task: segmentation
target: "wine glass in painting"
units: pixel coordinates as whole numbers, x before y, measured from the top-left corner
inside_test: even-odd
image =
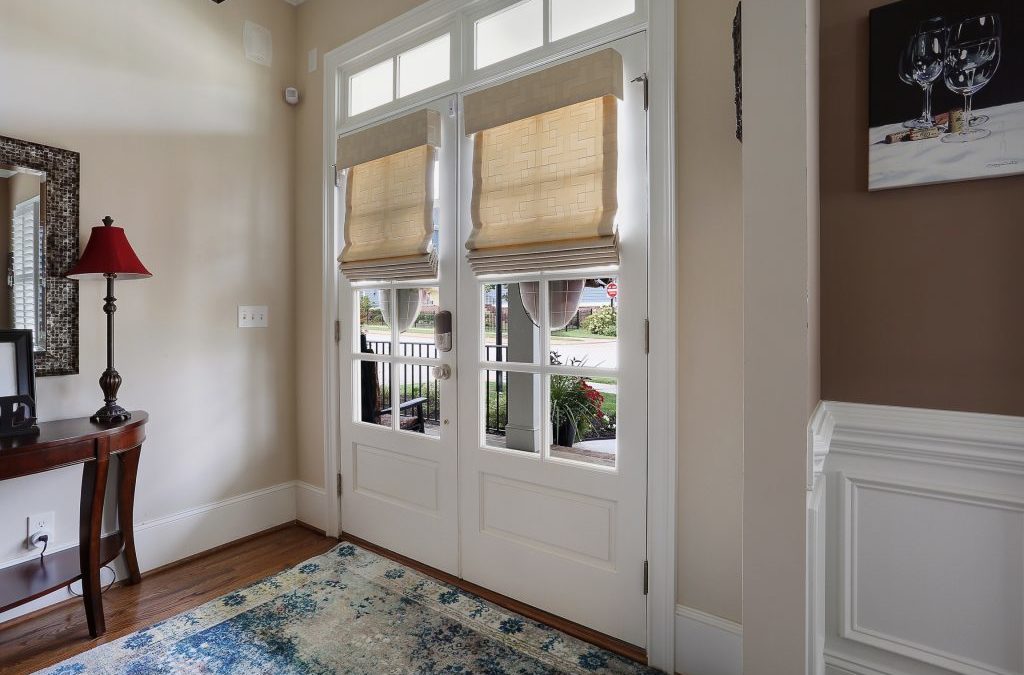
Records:
[[[998,15],[981,15],[964,20],[956,28],[946,50],[944,78],[947,89],[964,97],[963,127],[943,137],[942,141],[948,143],[961,143],[979,140],[991,135],[991,131],[980,126],[988,121],[988,116],[975,116],[973,112],[973,97],[994,77],[1001,60],[1001,29]]]
[[[932,95],[933,83],[943,75],[943,63],[948,37],[948,31],[943,18],[937,17],[919,23],[918,29],[900,56],[899,75],[903,82],[921,87],[923,94],[922,114],[918,118],[904,122],[906,128],[930,128],[935,125],[932,113]]]

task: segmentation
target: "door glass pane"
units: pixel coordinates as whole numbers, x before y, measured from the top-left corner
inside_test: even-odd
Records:
[[[391,364],[382,362],[359,360],[356,363],[356,375],[358,379],[356,420],[366,423],[392,428],[392,421],[390,413],[391,403],[390,383],[391,379]]]
[[[360,341],[358,348],[359,352],[386,355],[391,354],[390,304],[389,299],[391,291],[386,289],[362,289],[356,292],[359,311]]]
[[[549,307],[551,334],[550,345],[550,364],[555,365],[568,365],[607,368],[616,368],[618,364],[617,318],[619,298],[617,280],[613,277],[549,281]]]
[[[349,115],[356,115],[394,100],[394,84],[393,59],[389,59],[352,75],[349,79]]]
[[[404,356],[434,359],[438,357],[434,335],[434,319],[439,309],[439,292],[437,287],[396,289],[395,315],[399,331],[399,355]]]
[[[551,22],[550,29],[552,42],[633,13],[635,9],[635,0],[551,0],[550,16]]]
[[[579,462],[612,467],[616,466],[617,382],[615,378],[587,378],[564,375],[551,375],[549,385],[551,446],[549,456]]]
[[[398,55],[399,95],[401,97],[447,81],[450,77],[450,35],[446,34],[438,38]]]
[[[475,68],[481,68],[541,46],[543,42],[543,0],[527,0],[478,20],[475,24]]]
[[[540,376],[533,374],[519,373],[496,370],[488,370],[481,372],[484,382],[482,408],[483,414],[484,444],[489,447],[530,452],[539,452],[539,418],[537,414],[541,395]]]
[[[396,364],[392,367],[397,369],[400,404],[399,429],[409,432],[428,435],[436,438],[440,436],[441,417],[440,404],[440,383],[433,375],[432,366],[421,364]]]
[[[538,363],[540,346],[537,316],[538,282],[524,282],[508,284],[485,284],[483,288],[484,347],[483,360],[496,362]]]

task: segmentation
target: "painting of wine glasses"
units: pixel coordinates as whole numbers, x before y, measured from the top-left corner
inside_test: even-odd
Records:
[[[869,114],[869,189],[874,190],[1002,176],[1024,173],[1024,0],[904,0],[873,9],[870,14]],[[823,146],[830,130],[823,129]]]

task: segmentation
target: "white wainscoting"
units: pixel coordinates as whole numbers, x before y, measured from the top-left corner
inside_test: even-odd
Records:
[[[135,524],[136,548],[141,570],[145,572],[281,524],[295,521],[297,512],[297,480],[283,483],[186,510],[159,518]],[[0,614],[0,623],[72,597],[65,588]],[[119,559],[115,566],[119,578],[124,578],[125,570]],[[78,542],[69,542],[54,548],[55,551],[69,548]],[[3,568],[20,562],[23,558],[3,562]],[[107,581],[108,572],[104,572],[103,581]],[[326,514],[320,508],[321,518]]]
[[[683,605],[677,605],[675,623],[676,636],[675,641],[675,671],[687,675],[742,675],[743,668],[742,649],[742,625]]]
[[[825,463],[827,486],[827,630],[824,660],[831,675],[947,675],[951,672],[973,675],[1024,675],[1024,418],[827,402],[824,406],[834,425]]]

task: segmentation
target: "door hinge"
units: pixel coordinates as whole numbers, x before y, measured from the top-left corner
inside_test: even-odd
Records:
[[[337,494],[340,496],[343,492],[343,483],[342,474],[338,473],[336,477],[337,478],[336,485]],[[645,587],[646,589],[646,584]]]
[[[630,81],[633,83],[641,82],[643,86],[643,108],[646,112],[649,107],[649,82],[647,73],[643,73]]]
[[[649,355],[650,351],[650,320],[645,318],[644,335],[644,353]]]
[[[341,335],[341,331],[340,320],[334,320],[334,340],[336,343],[340,343]]]
[[[649,565],[646,559],[643,564],[643,594],[646,595],[648,594],[649,584],[649,573],[648,569]]]
[[[334,181],[335,187],[341,187],[340,172],[336,164],[332,164],[332,168],[334,172]]]

